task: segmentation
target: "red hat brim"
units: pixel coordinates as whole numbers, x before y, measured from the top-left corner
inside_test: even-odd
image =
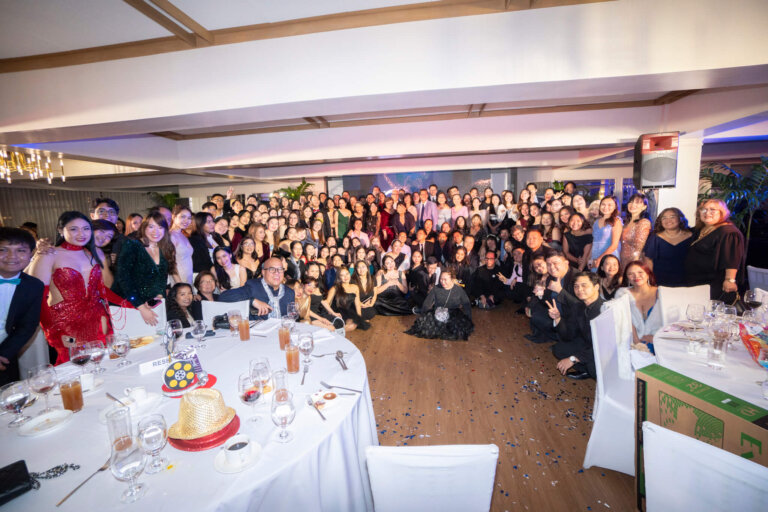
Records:
[[[231,422],[220,430],[211,434],[200,438],[188,440],[177,439],[169,437],[168,441],[170,445],[179,450],[192,452],[197,451],[203,451],[220,446],[226,442],[231,437],[237,434],[240,426],[239,416],[235,415]]]

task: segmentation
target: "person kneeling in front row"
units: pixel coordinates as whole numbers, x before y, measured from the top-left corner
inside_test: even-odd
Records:
[[[555,325],[560,340],[552,348],[554,356],[558,359],[557,368],[562,374],[574,379],[596,378],[595,364],[591,333],[590,321],[599,315],[604,301],[600,296],[600,284],[598,275],[589,272],[581,272],[574,275],[573,291],[579,302],[566,310],[566,315],[564,319],[553,300],[549,304],[549,314]]]

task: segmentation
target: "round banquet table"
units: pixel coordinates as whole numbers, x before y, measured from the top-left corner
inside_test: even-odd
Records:
[[[30,472],[42,472],[59,464],[70,463],[80,465],[80,471],[69,470],[57,479],[41,480],[41,489],[30,491],[5,505],[3,510],[70,510],[79,512],[98,509],[117,510],[188,511],[295,510],[356,511],[373,509],[365,462],[365,448],[378,442],[365,362],[359,350],[343,337],[303,324],[296,325],[299,331],[324,332],[314,348],[314,354],[344,351],[349,371],[344,371],[333,356],[313,358],[304,386],[300,385],[302,373],[287,375],[287,387],[293,392],[297,413],[288,430],[295,434],[294,440],[284,445],[275,441],[278,431],[271,420],[269,404],[265,401],[253,408],[241,404],[236,390],[238,375],[248,371],[249,361],[257,357],[268,357],[272,370],[285,368],[285,353],[279,349],[276,320],[270,320],[253,328],[250,342],[242,342],[227,331],[216,331],[216,338],[206,338],[207,348],[197,351],[203,368],[218,379],[213,387],[221,392],[227,405],[234,408],[241,420],[240,432],[262,445],[262,453],[258,463],[239,473],[223,475],[214,469],[214,459],[221,447],[199,452],[184,452],[167,445],[161,453],[174,465],[171,469],[152,475],[142,474],[138,480],[147,486],[147,494],[134,504],[123,505],[118,499],[128,484],[119,481],[107,470],[97,474],[57,509],[55,504],[109,459],[109,444],[106,425],[99,422],[99,412],[112,404],[105,392],[121,398],[125,387],[143,385],[150,392],[161,393],[161,369],[141,376],[138,363],[162,357],[166,351],[159,342],[131,351],[126,358],[135,364],[117,370],[115,361],[104,360],[102,364],[107,371],[99,376],[105,382],[100,388],[84,395],[84,408],[60,429],[34,437],[23,437],[6,425],[12,417],[6,413],[0,423],[0,468],[23,458]],[[321,382],[362,390],[362,394],[338,395],[335,405],[324,408],[325,422],[306,402],[306,396],[322,389]],[[164,397],[153,412],[162,413],[169,427],[178,420],[179,399]],[[25,409],[27,415],[38,414],[44,400]],[[62,407],[60,397],[52,393],[48,396],[52,406]],[[257,423],[246,421],[255,413],[261,418]]]
[[[660,365],[754,404],[763,407],[768,403],[763,397],[761,383],[768,377],[768,373],[750,357],[745,347],[739,339],[735,349],[727,352],[723,370],[714,370],[707,366],[706,350],[700,350],[696,355],[687,353],[688,340],[681,331],[666,327],[658,330],[654,337],[654,347],[657,359]]]

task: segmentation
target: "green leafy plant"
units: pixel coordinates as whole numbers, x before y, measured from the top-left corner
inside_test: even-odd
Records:
[[[296,187],[285,187],[277,190],[277,192],[283,196],[287,197],[292,200],[299,200],[301,196],[305,194],[313,185],[307,182],[306,179],[302,178],[302,182]]]
[[[743,174],[722,163],[712,164],[703,167],[700,171],[699,194],[699,201],[709,198],[722,199],[732,212],[731,219],[745,234],[748,249],[754,215],[768,200],[768,157],[762,156],[761,163],[753,166],[749,174]]]
[[[169,209],[173,209],[176,204],[180,198],[179,193],[173,193],[161,194],[154,192],[149,193],[149,194],[152,201],[158,206],[163,206]]]

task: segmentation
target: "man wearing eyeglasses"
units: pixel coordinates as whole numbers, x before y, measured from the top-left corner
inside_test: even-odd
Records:
[[[250,320],[260,319],[265,320],[269,318],[281,318],[287,314],[288,304],[295,301],[295,295],[293,290],[282,283],[285,270],[280,259],[272,257],[265,261],[262,268],[262,278],[247,280],[243,286],[223,292],[219,297],[219,302],[236,302],[247,300],[251,303]]]
[[[94,199],[91,204],[90,213],[91,220],[105,220],[110,222],[115,226],[117,223],[120,209],[118,204],[113,199],[106,197]],[[110,265],[113,269],[116,268],[117,258],[122,248],[122,245],[126,237],[117,230],[110,243],[106,246],[101,248],[104,253],[109,259]]]

